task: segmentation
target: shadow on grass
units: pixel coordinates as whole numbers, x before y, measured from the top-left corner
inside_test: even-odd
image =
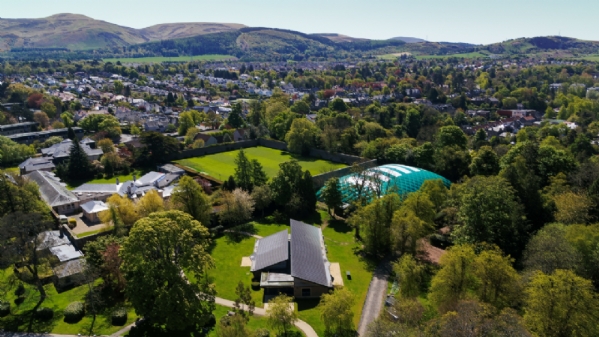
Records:
[[[130,337],[163,337],[167,336],[188,337],[201,337],[208,336],[209,332],[214,329],[214,325],[206,327],[194,327],[189,329],[183,330],[178,331],[168,330],[163,327],[158,326],[150,324],[148,322],[144,322],[133,327],[132,327],[128,335]]]
[[[239,243],[244,240],[249,238],[253,235],[257,234],[257,230],[252,223],[245,224],[233,227],[224,232],[225,239],[227,244],[232,244]]]
[[[30,330],[28,332],[47,332],[52,331],[58,321],[55,319],[41,320],[34,317],[34,311],[29,311],[24,313],[16,315],[9,315],[0,319],[0,322],[3,329],[7,331],[16,331],[14,332]]]
[[[379,257],[375,257],[365,253],[361,247],[357,246],[353,248],[352,247],[353,254],[357,256],[359,258],[360,262],[364,263],[366,271],[371,272],[371,273],[375,271],[379,264],[382,260],[383,259]]]
[[[341,220],[331,219],[328,224],[327,228],[330,228],[339,233],[345,234],[353,232],[353,228],[348,224],[344,221]]]
[[[321,300],[317,299],[296,299],[296,302],[298,306],[298,311],[301,311],[313,309],[317,307]]]

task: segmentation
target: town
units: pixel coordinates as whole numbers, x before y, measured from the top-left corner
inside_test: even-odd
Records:
[[[91,59],[2,59],[0,70],[0,336],[29,336],[28,332],[58,336],[370,336],[597,336],[599,327],[599,63],[586,59],[559,58],[547,53],[538,55],[427,55],[384,50],[385,54],[338,57],[299,57],[295,60],[256,61],[233,57],[222,60],[185,60],[152,62]]]

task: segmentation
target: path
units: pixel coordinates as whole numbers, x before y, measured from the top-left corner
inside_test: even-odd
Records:
[[[365,335],[369,324],[377,318],[383,306],[385,296],[388,288],[387,283],[390,267],[388,260],[385,260],[379,264],[374,272],[373,277],[370,283],[368,291],[364,305],[362,309],[362,313],[358,328],[358,333],[361,337]]]
[[[306,337],[318,337],[318,336],[314,329],[307,323],[301,320],[295,321],[295,326],[299,329],[304,333]],[[215,297],[215,303],[224,306],[228,307],[233,308],[235,303],[232,301],[217,297]],[[254,314],[258,316],[264,316],[267,314],[265,309],[257,307],[254,310]]]
[[[88,336],[86,335],[63,335],[59,334],[39,333],[17,332],[5,332],[0,329],[0,337],[77,337]],[[135,322],[131,324],[124,327],[118,331],[110,335],[110,337],[119,337],[123,335],[129,331],[136,324]]]

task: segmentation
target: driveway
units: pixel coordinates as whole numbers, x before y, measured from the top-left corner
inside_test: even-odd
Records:
[[[373,275],[373,277],[370,283],[366,299],[362,309],[362,313],[358,328],[358,333],[361,337],[365,335],[369,324],[375,320],[379,315],[383,305],[388,286],[387,284],[389,275],[390,267],[389,261],[385,260],[377,267]]]

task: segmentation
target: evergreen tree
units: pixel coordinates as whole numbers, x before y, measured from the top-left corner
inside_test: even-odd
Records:
[[[234,176],[237,186],[241,188],[246,191],[251,191],[253,187],[252,178],[252,164],[245,154],[245,150],[240,150],[237,155],[234,163],[238,166],[235,168],[235,176]]]
[[[228,117],[228,123],[231,127],[236,128],[238,128],[242,126],[244,122],[243,123],[242,112],[242,108],[240,103],[236,103],[238,104],[233,105],[232,110]]]
[[[312,177],[309,171],[307,169],[303,175],[302,179],[300,181],[299,194],[303,202],[302,209],[302,214],[306,215],[311,213],[315,211],[317,202],[316,191],[314,190]]]
[[[72,140],[75,140],[76,138],[76,136],[74,130],[69,125],[68,130],[68,135],[67,137]]]
[[[236,189],[237,185],[235,180],[233,176],[229,176],[228,180],[224,182],[223,181],[222,189],[226,191],[232,191]]]
[[[76,180],[83,180],[88,179],[93,177],[93,172],[91,163],[87,155],[79,143],[75,138],[72,142],[70,153],[70,157],[67,168],[68,174],[68,178]]]
[[[259,161],[255,159],[251,159],[251,168],[252,182],[254,187],[257,186],[261,186],[267,183],[268,179],[267,175]]]
[[[326,182],[323,190],[321,196],[328,208],[329,214],[331,211],[333,208],[333,212],[342,205],[342,196],[341,192],[339,188],[339,179],[335,177],[330,179]]]

